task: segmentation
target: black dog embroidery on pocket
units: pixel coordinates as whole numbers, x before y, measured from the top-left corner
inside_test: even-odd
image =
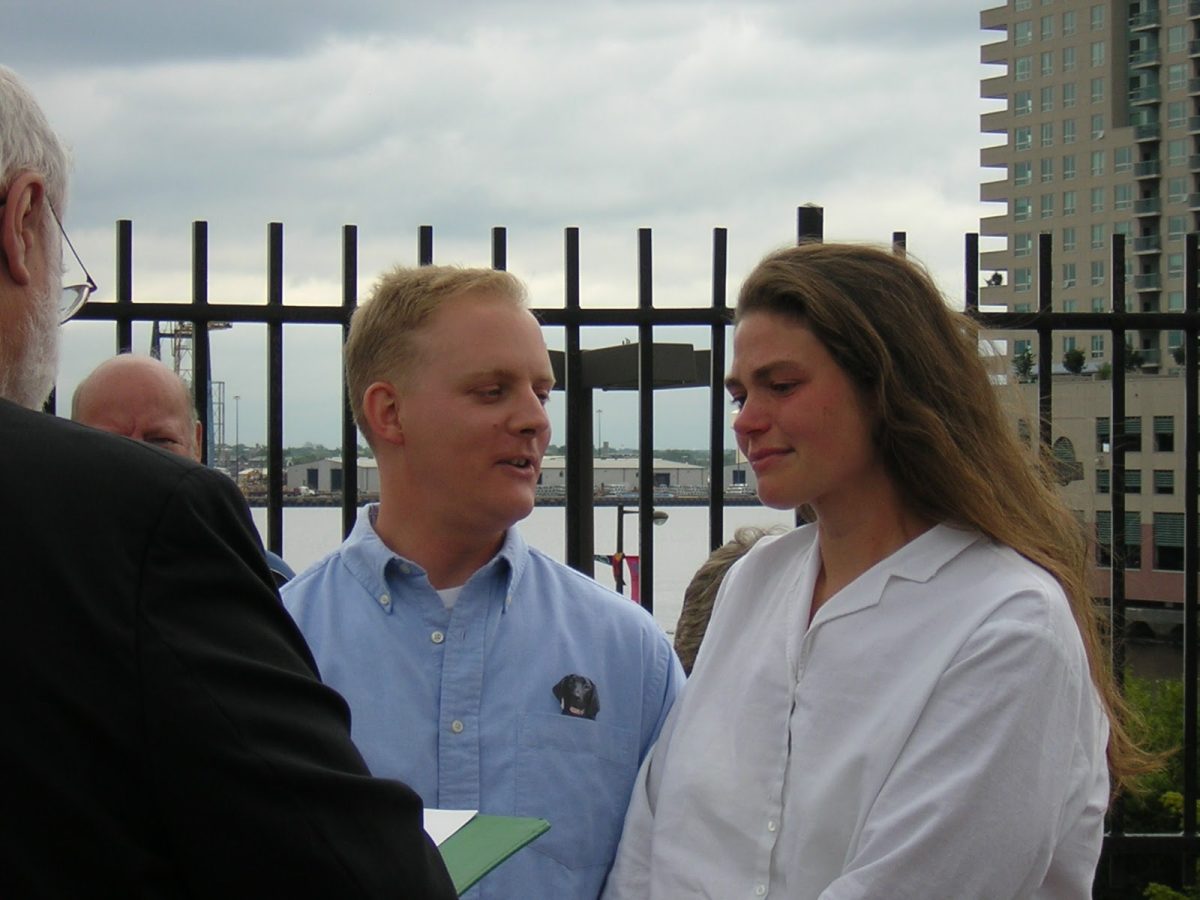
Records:
[[[592,680],[582,675],[570,674],[561,679],[553,688],[553,694],[559,701],[562,715],[595,719],[600,707],[596,686]]]

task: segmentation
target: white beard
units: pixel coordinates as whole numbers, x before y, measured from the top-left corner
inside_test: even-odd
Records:
[[[12,334],[0,333],[0,397],[31,409],[41,409],[54,385],[59,355],[59,326],[56,300],[61,293],[60,277],[54,277],[43,289],[30,298],[29,315],[18,323]]]

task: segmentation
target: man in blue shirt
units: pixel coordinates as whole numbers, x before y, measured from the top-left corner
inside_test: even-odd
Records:
[[[542,897],[592,900],[599,895],[615,852],[634,778],[683,682],[682,670],[664,634],[642,609],[527,545],[513,525],[530,514],[550,429],[545,409],[554,379],[539,325],[527,308],[522,284],[506,272],[424,266],[387,272],[354,317],[345,351],[347,383],[356,421],[377,456],[381,503],[365,508],[343,546],[284,587],[284,601],[310,644],[324,679],[347,699],[352,711],[352,736],[375,775],[403,778],[429,806],[546,818],[552,830],[485,878],[469,895],[481,900]]]

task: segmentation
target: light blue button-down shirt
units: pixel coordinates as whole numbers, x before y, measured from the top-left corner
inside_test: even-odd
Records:
[[[305,635],[325,681],[345,696],[352,712],[352,736],[375,775],[400,779],[414,788],[429,807],[479,809],[482,813],[541,817],[551,822],[551,830],[491,873],[465,896],[487,900],[545,897],[560,900],[598,897],[614,856],[634,778],[684,680],[682,670],[665,635],[643,609],[528,546],[515,528],[510,529],[498,554],[468,580],[452,609],[447,610],[420,566],[389,551],[372,529],[373,507],[362,510],[352,534],[340,548],[283,587],[284,602]],[[553,689],[571,674],[590,679],[598,706],[594,718],[566,714]]]

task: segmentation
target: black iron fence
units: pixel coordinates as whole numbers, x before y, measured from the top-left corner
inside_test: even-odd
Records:
[[[1111,304],[1107,312],[1065,312],[1052,309],[1052,258],[1050,234],[1039,236],[1037,309],[1029,312],[981,312],[978,234],[965,235],[964,283],[966,308],[991,332],[1035,332],[1038,346],[1036,375],[1041,441],[1049,447],[1052,433],[1053,335],[1067,329],[1111,334],[1112,522],[1125,520],[1126,335],[1149,329],[1184,332],[1183,482],[1185,502],[1183,637],[1183,765],[1182,830],[1165,834],[1127,834],[1119,807],[1113,815],[1096,890],[1120,890],[1130,861],[1151,856],[1167,858],[1179,882],[1192,883],[1198,854],[1196,761],[1197,575],[1200,565],[1197,537],[1197,337],[1199,330],[1197,234],[1186,237],[1184,310],[1169,312],[1131,312],[1126,302],[1125,241],[1120,234],[1111,239]],[[651,230],[638,230],[636,307],[591,309],[580,306],[580,230],[568,227],[564,233],[564,306],[534,310],[545,326],[563,328],[566,343],[558,371],[566,392],[566,563],[591,575],[594,560],[591,387],[584,378],[581,330],[593,326],[637,327],[639,484],[653,485],[655,360],[655,326],[704,326],[711,332],[706,381],[710,387],[709,549],[724,542],[723,495],[727,403],[724,394],[726,332],[733,317],[727,302],[727,233],[722,227],[712,230],[711,301],[703,307],[655,307]],[[267,546],[277,554],[283,551],[284,462],[283,457],[283,327],[292,324],[341,325],[344,338],[358,295],[357,227],[346,225],[342,233],[342,288],[340,301],[322,306],[284,305],[283,225],[268,225],[267,301],[264,306],[208,302],[208,224],[192,225],[192,295],[190,304],[133,301],[133,223],[117,222],[116,300],[86,304],[76,319],[114,322],[117,350],[131,349],[133,322],[191,321],[195,372],[210,372],[210,323],[264,323],[267,331]],[[1111,528],[1111,609],[1114,669],[1120,680],[1125,673],[1126,572],[1125,529]],[[343,531],[348,533],[355,519],[358,494],[357,434],[342,384]],[[654,609],[653,494],[643,490],[638,506],[643,606]],[[806,205],[797,211],[797,240],[820,240],[823,232],[823,210]],[[433,228],[422,225],[417,234],[417,263],[434,262]],[[507,235],[503,227],[491,233],[492,266],[506,269]],[[194,381],[196,406],[205,420],[211,407],[209,381],[199,376]],[[897,231],[892,238],[896,252],[905,253],[905,234]]]

